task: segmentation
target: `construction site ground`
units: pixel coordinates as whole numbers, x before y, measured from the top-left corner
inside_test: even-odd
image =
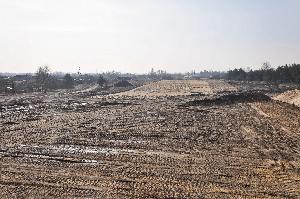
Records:
[[[0,198],[209,198],[300,198],[300,108],[296,105],[277,100],[276,95],[267,85],[254,84],[250,86],[232,83],[221,80],[171,80],[154,82],[128,91],[106,95],[82,95],[77,92],[63,91],[2,96],[0,100],[1,109],[0,126]]]

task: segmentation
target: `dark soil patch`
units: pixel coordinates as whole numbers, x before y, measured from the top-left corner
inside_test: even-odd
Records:
[[[232,93],[224,95],[210,99],[207,99],[195,100],[187,102],[184,106],[196,106],[201,105],[205,106],[222,105],[226,105],[238,103],[249,103],[254,102],[267,101],[271,100],[271,98],[265,94],[260,92],[240,92],[238,93]]]
[[[127,81],[126,80],[122,80],[113,85],[116,87],[132,87],[133,85]]]

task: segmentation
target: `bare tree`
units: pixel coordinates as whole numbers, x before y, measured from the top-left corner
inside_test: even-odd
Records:
[[[39,67],[36,73],[36,80],[37,86],[41,89],[39,90],[44,91],[46,92],[48,87],[49,87],[50,74],[50,70],[48,66],[41,66],[43,67]]]
[[[64,77],[64,83],[67,89],[68,88],[69,89],[74,87],[74,79],[68,72]]]
[[[98,85],[102,87],[106,85],[107,81],[102,75],[101,75],[100,74],[97,81]]]
[[[261,69],[264,71],[270,70],[272,68],[270,62],[264,62],[262,65]]]

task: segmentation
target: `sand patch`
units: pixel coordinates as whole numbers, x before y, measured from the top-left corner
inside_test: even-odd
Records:
[[[292,104],[293,104],[300,107],[300,90],[290,90],[292,91],[288,91],[281,94],[273,98],[276,100],[283,101],[281,102],[286,102]]]

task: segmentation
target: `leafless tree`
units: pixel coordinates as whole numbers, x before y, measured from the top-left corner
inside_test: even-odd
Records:
[[[37,85],[40,89],[42,91],[46,91],[49,86],[50,72],[50,70],[48,66],[41,66],[43,67],[39,67],[36,73],[36,81]]]

